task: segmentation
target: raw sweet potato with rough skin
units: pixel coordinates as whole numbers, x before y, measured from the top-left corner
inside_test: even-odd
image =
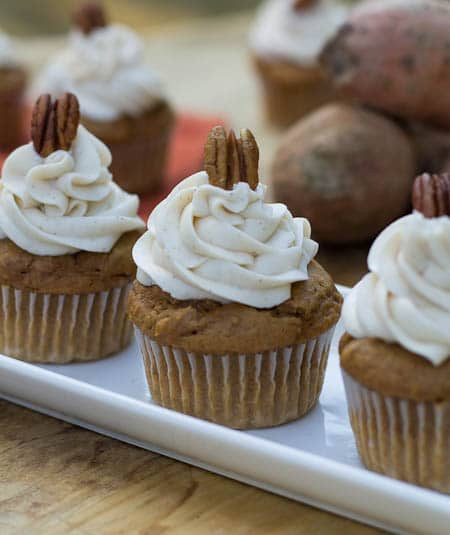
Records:
[[[450,130],[439,129],[422,123],[415,122],[411,122],[406,125],[407,130],[412,137],[418,157],[418,174],[423,172],[434,173],[442,173],[450,160]]]
[[[338,244],[363,241],[374,237],[391,222],[405,213],[409,207],[411,186],[416,172],[415,154],[410,139],[394,121],[373,112],[342,104],[332,104],[311,114],[286,132],[275,157],[272,173],[272,189],[274,200],[285,203],[294,215],[307,218],[311,224],[313,238],[321,242]]]
[[[391,2],[379,2],[374,0],[357,8],[347,22],[329,42],[322,52],[320,62],[330,76],[338,92],[343,96],[397,116],[419,119],[443,127],[450,127],[450,5],[436,0],[403,0]]]

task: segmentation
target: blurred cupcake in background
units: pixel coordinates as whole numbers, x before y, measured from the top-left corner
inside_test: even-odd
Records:
[[[159,78],[144,62],[142,41],[132,30],[119,24],[109,24],[101,4],[93,2],[81,5],[73,14],[74,28],[69,37],[68,46],[51,58],[38,79],[34,93],[49,92],[56,98],[67,91],[75,94],[79,100],[83,124],[109,147],[113,156],[111,171],[115,180],[126,190],[138,193],[148,193],[157,189],[164,176],[170,137],[174,121],[174,114],[165,97]]]
[[[331,87],[318,63],[318,57],[326,42],[346,19],[352,2],[343,0],[270,0],[265,2],[259,11],[250,34],[250,47],[256,69],[262,81],[267,118],[274,124],[281,127],[288,126],[307,113],[331,99],[333,95]]]
[[[0,31],[0,114],[1,118],[0,131],[0,148],[12,148],[20,144],[23,140],[24,129],[23,128],[23,111],[24,95],[27,79],[26,72],[19,62],[14,47],[12,40],[4,33]]]

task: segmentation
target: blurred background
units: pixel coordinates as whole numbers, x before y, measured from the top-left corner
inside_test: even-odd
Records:
[[[248,34],[260,0],[103,0],[110,21],[123,23],[138,31],[143,39],[145,60],[161,77],[169,99],[180,114],[208,121],[221,122],[236,129],[246,127],[254,132],[260,148],[260,180],[265,183],[269,182],[274,154],[280,142],[282,132],[267,122],[262,111],[261,93],[248,45]],[[19,59],[27,69],[32,79],[55,53],[66,45],[72,9],[83,0],[0,0],[0,29],[14,37]],[[354,284],[366,270],[367,246],[347,248],[344,253],[341,248],[321,248],[320,260],[340,284]],[[30,91],[30,102],[35,95]]]
[[[259,0],[105,0],[104,3],[110,13],[111,18],[142,29],[147,29],[157,27],[166,23],[189,19],[195,17],[209,17],[239,11],[244,11],[257,5]],[[68,14],[77,2],[73,0],[1,0],[0,5],[0,18],[2,28],[8,32],[23,36],[30,35],[38,35],[43,33],[56,34],[67,31],[69,24]]]

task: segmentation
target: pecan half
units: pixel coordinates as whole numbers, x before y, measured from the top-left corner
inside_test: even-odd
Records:
[[[87,2],[78,7],[73,13],[72,18],[73,24],[78,27],[83,34],[88,35],[95,29],[105,27],[107,23],[105,12],[102,4],[99,2],[92,1],[94,2]]]
[[[242,144],[240,139],[238,140],[233,130],[230,130],[227,141],[227,189],[232,189],[233,185],[241,181],[243,174]]]
[[[40,95],[33,109],[31,123],[31,138],[35,149],[42,157],[46,157],[56,150],[69,150],[73,141],[76,136],[80,118],[79,108],[79,104],[76,96],[70,93],[65,93],[61,98],[53,102],[49,94]]]
[[[205,169],[208,174],[210,184],[226,189],[227,181],[227,138],[225,129],[221,126],[217,126],[212,129],[208,135],[204,150],[204,159]]]
[[[427,218],[439,217],[445,215],[450,215],[450,174],[446,173],[440,174],[432,174],[424,173],[416,178],[413,185],[412,194],[412,202],[414,209],[420,212]]]
[[[247,182],[252,189],[255,190],[259,182],[258,174],[259,150],[255,139],[252,133],[247,129],[240,130],[240,139],[237,139],[232,129],[227,136],[226,131],[222,126],[217,126],[211,130],[206,141],[204,155],[205,169],[208,174],[210,184],[227,189],[232,189],[235,184],[241,181]]]
[[[252,133],[249,129],[242,129],[240,133],[242,150],[244,177],[244,181],[248,182],[251,189],[255,190],[259,182],[258,168],[259,162],[259,149],[256,141]]]
[[[295,11],[299,11],[304,9],[308,9],[313,6],[316,2],[318,0],[296,0],[293,5],[293,7]]]

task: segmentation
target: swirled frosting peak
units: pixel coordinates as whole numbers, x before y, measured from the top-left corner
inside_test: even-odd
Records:
[[[388,342],[397,343],[410,351],[426,358],[434,365],[439,365],[450,357],[450,218],[446,216],[435,218],[426,218],[418,212],[414,213],[398,220],[385,229],[374,242],[368,257],[369,273],[355,286],[345,301],[343,309],[343,316],[346,329],[354,338],[375,337]]]
[[[112,174],[107,170],[111,162],[111,154],[107,147],[80,125],[70,150],[57,150],[45,158],[37,153],[31,143],[18,148],[5,161],[0,182],[0,238],[8,238],[21,248],[35,255],[60,255],[74,253],[78,251],[109,252],[122,234],[145,226],[137,215],[139,201],[137,196],[128,194],[112,181]]]
[[[66,92],[72,92],[79,98],[81,114],[93,120],[104,121],[114,120],[123,115],[136,116],[150,108],[162,98],[162,91],[159,79],[145,64],[143,58],[142,44],[136,33],[121,25],[113,24],[108,26],[97,28],[87,34],[75,29],[69,38],[69,46],[51,59],[36,84],[36,93],[51,93],[55,98]]]
[[[284,205],[264,203],[264,186],[260,184],[253,191],[247,182],[239,182],[228,190],[209,184],[207,172],[199,172],[184,180],[153,211],[148,222],[148,231],[137,241],[132,255],[138,267],[137,281],[146,286],[155,284],[176,299],[210,299],[221,302],[235,302],[259,308],[269,308],[277,305],[290,298],[292,283],[308,279],[307,266],[316,253],[318,246],[310,237],[310,227],[307,220],[293,217]]]

